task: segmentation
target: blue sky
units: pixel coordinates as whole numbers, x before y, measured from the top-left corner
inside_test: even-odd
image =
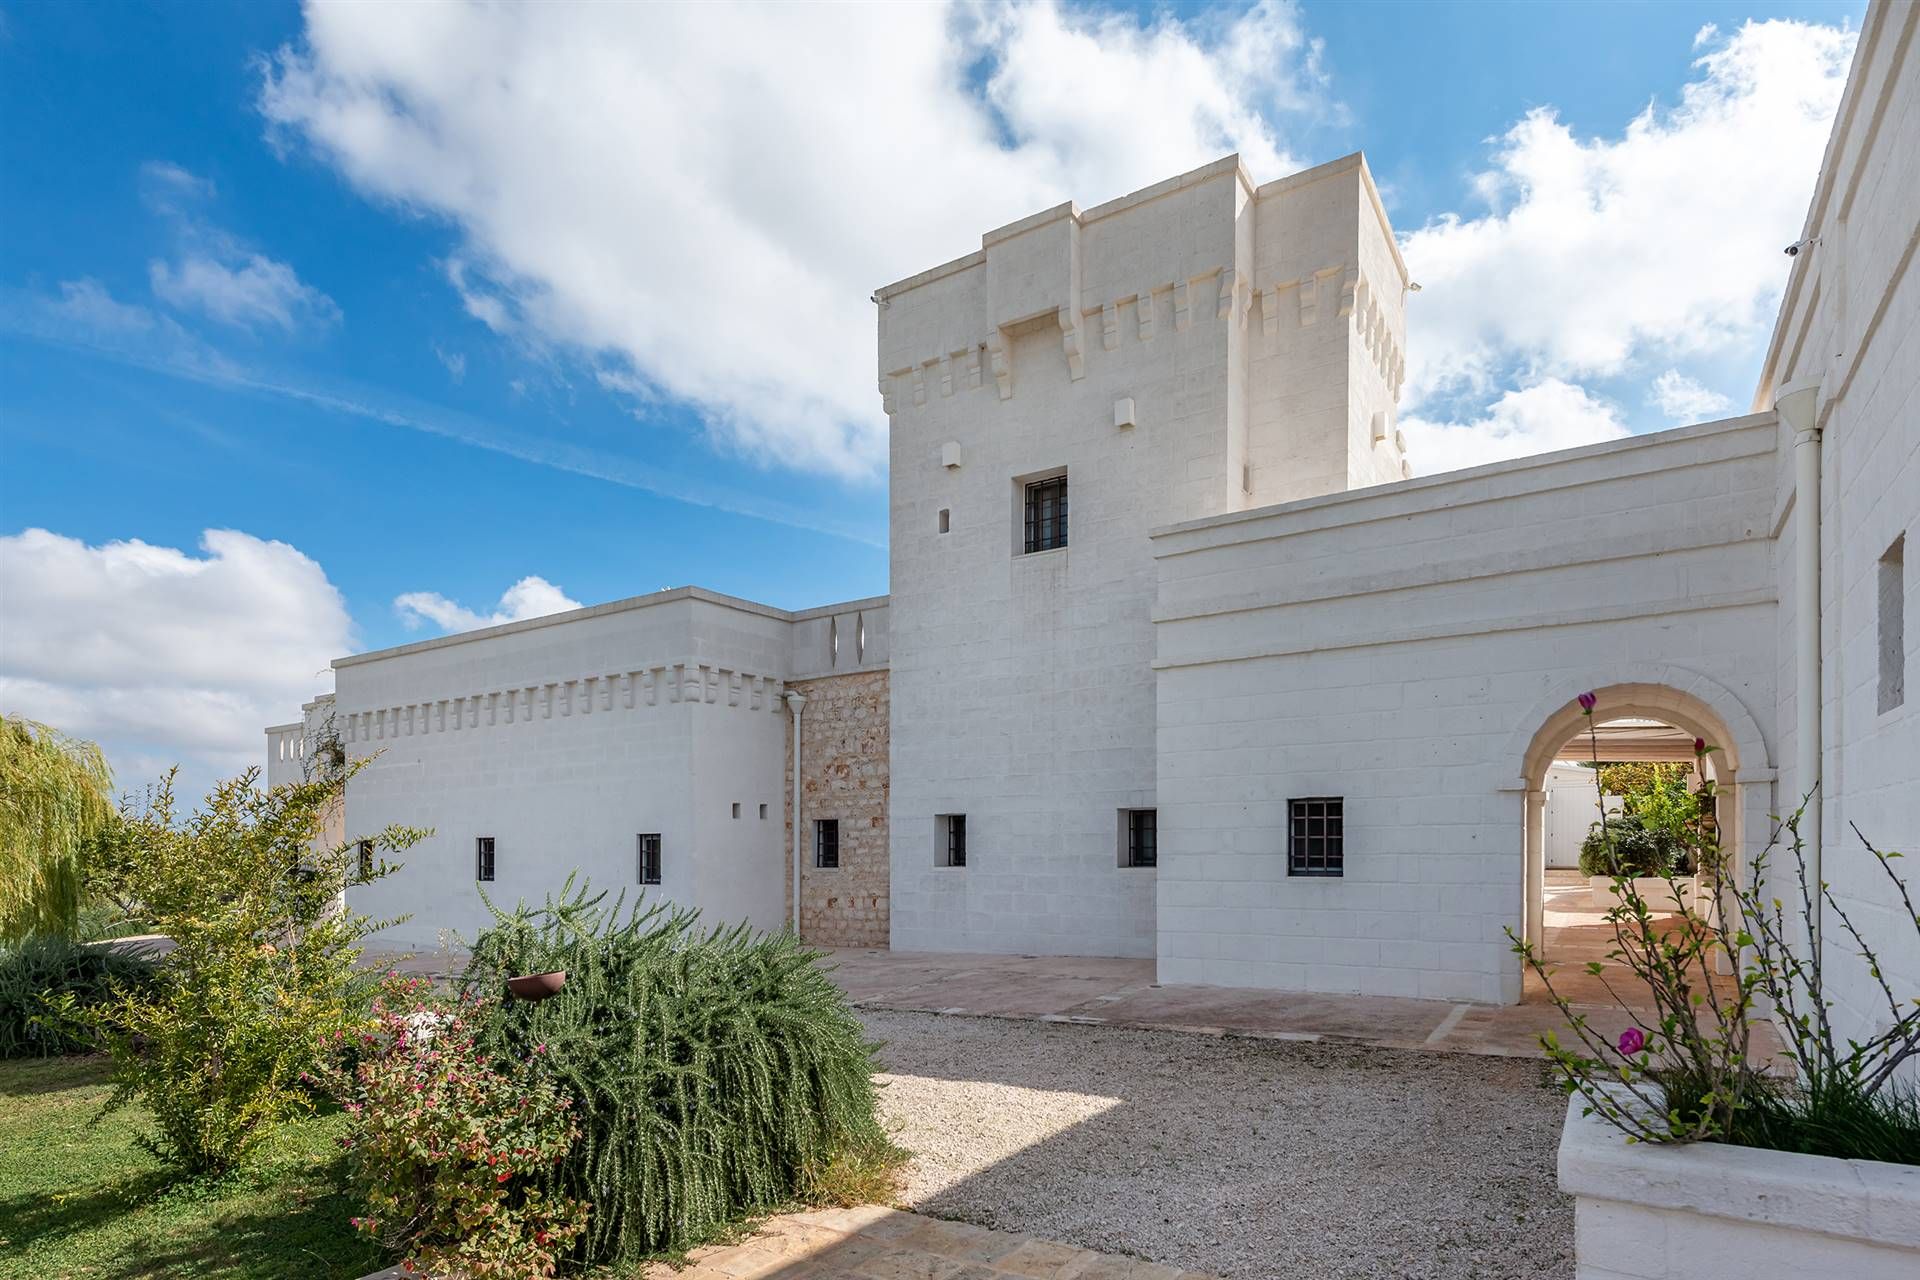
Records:
[[[887,590],[884,428],[872,382],[870,288],[976,247],[978,232],[1065,197],[1089,204],[1238,148],[1260,178],[1364,148],[1423,291],[1408,343],[1417,368],[1403,413],[1419,471],[1744,410],[1770,315],[1863,3],[1402,4],[854,10],[718,18],[712,9],[460,13],[451,6],[315,10],[270,4],[0,6],[0,586],[0,706],[106,740],[127,781],[175,758],[208,775],[256,754],[259,723],[292,717],[328,657],[507,615],[692,583],[792,608]],[[1759,202],[1714,176],[1721,161],[1786,192]],[[1541,215],[1552,182],[1575,217]],[[235,530],[249,541],[204,546],[205,530]]]

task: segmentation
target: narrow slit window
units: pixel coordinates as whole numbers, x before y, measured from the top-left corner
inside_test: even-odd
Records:
[[[815,867],[821,869],[837,869],[839,865],[838,819],[820,819],[815,821]]]
[[[950,509],[943,508],[938,511],[938,533],[945,534],[950,531]]]
[[[1879,660],[1878,713],[1884,713],[1900,708],[1904,704],[1906,651],[1905,626],[1904,537],[1904,533],[1891,544],[1878,563],[1878,638]]]
[[[495,879],[495,837],[483,836],[476,839],[476,880],[489,883]]]
[[[364,881],[372,877],[375,865],[374,852],[374,841],[362,838],[357,845],[358,877]]]
[[[966,818],[964,814],[939,815],[936,821],[936,866],[962,868],[967,865]]]
[[[1122,861],[1123,866],[1135,868],[1157,867],[1157,811],[1152,809],[1133,809],[1123,811],[1125,822],[1125,842]]]
[[[737,821],[741,816],[741,804],[738,802],[733,802],[731,806],[731,817]]]
[[[1290,817],[1288,874],[1301,876],[1342,876],[1344,867],[1343,797],[1311,797],[1289,800]]]
[[[657,833],[644,833],[637,835],[637,878],[640,885],[659,885],[661,881],[661,836]]]
[[[766,820],[769,815],[769,806],[765,803],[761,803],[758,807],[759,819]]]
[[[1067,476],[1063,475],[1027,484],[1025,488],[1025,551],[1029,554],[1068,546],[1068,493]]]

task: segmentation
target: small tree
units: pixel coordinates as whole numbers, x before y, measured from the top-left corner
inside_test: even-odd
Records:
[[[193,1172],[220,1171],[242,1161],[279,1122],[311,1105],[299,1077],[319,1064],[323,1042],[363,1020],[364,987],[355,967],[361,938],[385,925],[346,908],[342,889],[372,882],[396,869],[383,860],[363,866],[355,839],[329,845],[319,839],[359,764],[271,791],[257,787],[258,769],[218,785],[201,810],[175,823],[172,773],[156,788],[145,811],[126,816],[127,881],[159,929],[176,945],[163,959],[154,991],[123,996],[100,1015],[113,1059],[117,1087],[110,1107],[139,1098],[152,1112],[159,1132],[147,1145],[156,1154]],[[372,839],[378,849],[397,853],[427,833],[392,825]]]
[[[85,885],[87,861],[95,842],[114,818],[110,771],[99,747],[31,720],[0,716],[0,939],[15,940],[35,933],[72,937]]]

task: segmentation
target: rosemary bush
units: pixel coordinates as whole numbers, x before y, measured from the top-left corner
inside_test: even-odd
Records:
[[[540,909],[493,910],[496,924],[478,937],[461,983],[463,995],[497,997],[510,976],[560,969],[568,974],[562,991],[541,1003],[507,1001],[492,1008],[476,1039],[481,1049],[504,1061],[542,1061],[544,1074],[574,1102],[580,1136],[541,1187],[554,1200],[586,1201],[593,1206],[575,1260],[596,1263],[627,1262],[708,1239],[738,1220],[806,1195],[813,1180],[852,1157],[884,1160],[891,1151],[876,1117],[870,1046],[840,994],[807,950],[788,934],[756,935],[745,926],[704,930],[693,911],[607,899],[569,882]]]

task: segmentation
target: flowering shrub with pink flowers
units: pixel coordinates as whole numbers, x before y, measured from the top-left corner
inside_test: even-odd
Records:
[[[346,1145],[366,1212],[351,1225],[404,1256],[407,1271],[472,1280],[514,1280],[550,1276],[585,1224],[588,1207],[583,1201],[545,1193],[537,1183],[568,1153],[578,1133],[569,1099],[531,1063],[502,1061],[475,1046],[475,1030],[486,1011],[483,1001],[434,1001],[421,981],[388,978],[367,1029],[337,1039],[342,1061],[323,1080],[353,1118]]]
[[[1655,912],[1627,873],[1612,877],[1618,904],[1605,914],[1615,938],[1609,956],[1647,996],[1610,990],[1632,1023],[1617,1036],[1602,1035],[1554,983],[1555,971],[1509,929],[1514,948],[1538,974],[1567,1022],[1568,1040],[1549,1032],[1541,1042],[1567,1091],[1636,1142],[1722,1141],[1811,1154],[1920,1164],[1920,1093],[1898,1079],[1901,1067],[1920,1055],[1920,1001],[1894,992],[1868,942],[1826,884],[1809,873],[1796,812],[1777,825],[1767,846],[1741,866],[1722,842],[1715,816],[1715,788],[1705,766],[1715,747],[1697,737],[1692,744],[1697,785],[1689,803],[1674,806],[1676,836],[1687,856],[1658,870],[1680,908],[1672,915]],[[1820,945],[1810,946],[1822,905],[1887,1001],[1888,1020],[1866,1041],[1847,1040],[1833,1026]],[[1769,1008],[1795,1074],[1785,1079],[1754,1058],[1756,1021]],[[1877,848],[1855,829],[1855,835],[1889,878],[1902,915],[1920,932],[1920,914],[1891,862],[1901,854]],[[1679,867],[1691,862],[1710,892],[1705,906],[1673,884]],[[1596,767],[1600,764],[1594,693],[1578,698]],[[1792,864],[1792,881],[1769,867],[1783,847]],[[1595,825],[1596,839],[1614,841],[1615,825]],[[1587,972],[1608,983],[1607,965],[1592,961]],[[1623,870],[1617,849],[1608,851],[1611,865]]]

